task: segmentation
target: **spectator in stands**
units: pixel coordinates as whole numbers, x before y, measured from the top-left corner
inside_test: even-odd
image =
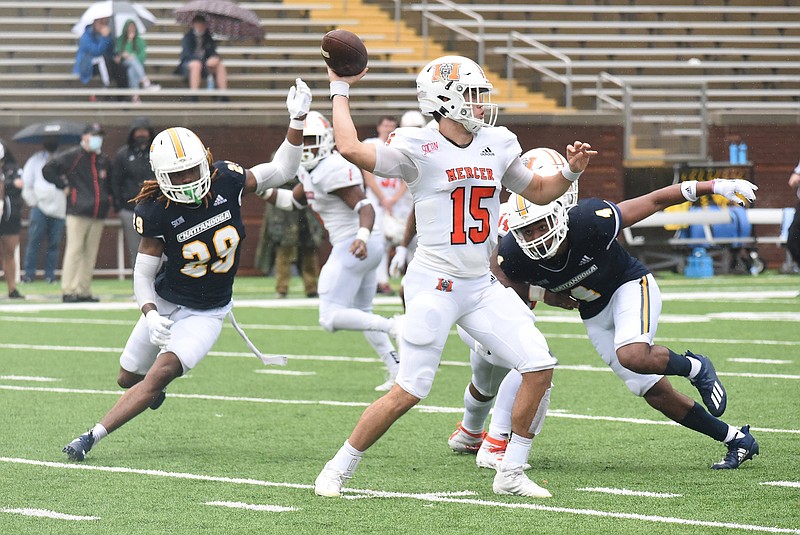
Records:
[[[24,299],[16,287],[17,277],[17,260],[16,253],[19,246],[21,222],[21,210],[22,206],[21,193],[23,185],[19,169],[13,157],[6,151],[4,143],[0,140],[0,256],[8,290],[8,297],[12,299]]]
[[[119,148],[116,154],[113,165],[110,184],[114,210],[117,212],[122,225],[125,243],[128,252],[129,266],[133,268],[138,250],[140,240],[140,236],[133,226],[133,206],[132,199],[137,196],[145,180],[154,180],[155,176],[150,165],[150,146],[155,134],[147,118],[142,117],[134,119],[131,123],[126,144]]]
[[[788,230],[787,242],[786,246],[796,264],[800,264],[800,162],[789,178],[789,186],[795,189],[798,200],[799,201],[795,210],[794,218]]]
[[[193,90],[199,89],[201,82],[210,75],[214,77],[216,87],[223,90],[227,89],[227,75],[226,68],[217,52],[217,44],[210,32],[206,19],[202,14],[198,14],[192,20],[191,27],[184,36],[181,43],[182,47],[180,62],[175,72],[184,76],[188,83],[189,88]],[[221,101],[229,101],[227,96],[222,96]],[[197,96],[193,96],[192,100],[197,100]]]
[[[132,20],[127,20],[124,25],[122,33],[117,39],[115,49],[116,57],[126,72],[129,89],[136,89],[159,90],[160,86],[152,83],[145,72],[144,66],[146,58],[146,41],[139,35],[137,24]],[[137,103],[141,101],[139,95],[133,95],[131,101]]]
[[[384,230],[384,217],[386,213],[391,215],[393,206],[403,195],[407,190],[404,181],[397,179],[383,179],[379,182],[372,173],[362,170],[368,198],[371,202],[375,210],[375,221],[374,228]],[[383,145],[391,133],[399,126],[396,118],[392,116],[382,116],[376,125],[377,137],[368,138],[363,142]],[[377,270],[377,290],[378,294],[393,295],[394,292],[388,282],[388,260],[385,252]],[[391,246],[387,239],[387,248]]]
[[[286,298],[289,290],[292,264],[296,264],[302,277],[306,296],[310,298],[318,296],[318,287],[319,267],[317,257],[317,251],[324,235],[324,228],[311,210],[285,211],[267,205],[264,216],[264,231],[259,254],[259,261],[265,273],[269,272],[273,256],[276,282],[276,293],[279,298]],[[293,180],[280,187],[291,190],[298,184],[298,180]]]
[[[42,168],[54,155],[58,147],[58,136],[48,136],[43,139],[43,149],[30,156],[24,165],[22,173],[23,185],[22,197],[31,209],[30,211],[27,244],[24,259],[24,274],[21,281],[28,283],[35,280],[38,267],[39,251],[46,241],[46,248],[44,266],[44,278],[49,283],[55,283],[55,273],[59,252],[64,234],[66,211],[66,197],[63,191],[57,189],[55,185],[45,180],[42,174]]]
[[[110,87],[112,77],[120,87],[127,87],[127,77],[114,58],[114,43],[111,33],[110,18],[102,18],[94,20],[92,25],[87,25],[84,32],[79,41],[73,73],[77,74],[83,84],[88,85],[95,73],[99,74],[104,87]]]
[[[68,196],[66,223],[66,247],[62,272],[62,301],[67,302],[96,302],[100,299],[91,295],[91,283],[104,225],[104,220],[111,204],[110,174],[111,170],[111,160],[101,152],[105,133],[99,123],[88,124],[83,133],[80,145],[60,153],[43,166],[42,171],[44,178],[66,192]]]

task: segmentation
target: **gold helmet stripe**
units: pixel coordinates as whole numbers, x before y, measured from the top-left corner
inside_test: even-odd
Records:
[[[528,215],[528,211],[525,203],[525,199],[520,195],[516,195],[516,210],[519,214],[519,215],[523,217]]]
[[[167,131],[169,135],[173,145],[177,158],[181,159],[185,157],[185,152],[181,142],[177,131],[173,128],[169,128]]]

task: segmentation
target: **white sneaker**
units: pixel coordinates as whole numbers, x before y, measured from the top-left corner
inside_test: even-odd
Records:
[[[395,378],[390,378],[388,379],[383,383],[375,387],[374,390],[378,392],[388,392],[392,388],[395,383]]]
[[[524,472],[524,467],[521,465],[513,467],[506,467],[498,466],[493,483],[493,489],[494,493],[499,494],[525,496],[540,498],[547,498],[552,497],[551,493],[547,490],[539,486],[528,478]]]
[[[464,429],[460,421],[457,428],[448,439],[448,445],[455,453],[475,454],[477,453],[483,441],[485,435],[484,431],[476,435]]]
[[[348,475],[346,473],[329,467],[330,463],[326,463],[324,468],[315,480],[314,489],[315,494],[319,496],[330,497],[340,497],[342,492],[342,487],[345,481],[352,477],[352,473]]]

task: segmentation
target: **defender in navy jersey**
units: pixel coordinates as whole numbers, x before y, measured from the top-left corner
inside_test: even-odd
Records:
[[[241,241],[246,237],[241,215],[242,195],[254,192],[259,194],[293,179],[301,159],[303,121],[309,110],[312,93],[299,77],[287,96],[287,106],[291,119],[286,139],[276,152],[272,162],[260,164],[248,169],[229,161],[212,162],[211,152],[192,130],[179,127],[167,128],[154,138],[150,151],[150,163],[157,180],[145,181],[136,200],[132,225],[142,237],[134,269],[134,292],[142,315],[133,330],[120,358],[119,386],[128,389],[108,413],[90,430],[69,443],[63,450],[71,460],[81,461],[97,442],[148,408],[157,409],[164,400],[167,385],[196,366],[211,349],[220,334],[225,316],[232,310],[232,288],[239,261]]]
[[[527,302],[542,300],[551,305],[579,309],[589,337],[597,352],[635,395],[644,397],[648,404],[675,422],[726,444],[728,451],[724,459],[713,465],[713,469],[732,469],[759,453],[759,449],[747,426],[738,429],[719,420],[726,407],[726,395],[709,358],[688,351],[681,355],[653,342],[661,309],[661,299],[658,287],[651,273],[615,240],[621,230],[668,206],[697,199],[698,195],[716,193],[741,204],[755,199],[755,185],[743,180],[717,180],[703,183],[694,182],[670,186],[618,204],[596,199],[584,199],[567,211],[563,203],[557,200],[545,206],[537,206],[516,195],[509,197],[508,232],[502,239],[493,260],[493,272],[504,284],[513,288]],[[478,466],[493,467],[504,454],[506,435],[510,430],[508,415],[520,380],[513,369],[500,384],[490,430],[477,453]],[[672,387],[665,375],[687,376],[698,390],[708,410]],[[491,348],[469,341],[474,352],[491,352]],[[489,376],[491,369],[473,374],[473,383]]]

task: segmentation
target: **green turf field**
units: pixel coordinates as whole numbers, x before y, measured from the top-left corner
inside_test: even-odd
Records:
[[[657,276],[665,299],[657,341],[679,352],[689,349],[711,356],[730,396],[723,420],[737,426],[751,424],[762,454],[735,471],[711,471],[709,466],[724,456],[725,446],[670,422],[629,393],[592,350],[576,313],[537,306],[538,323],[559,361],[548,419],[532,450],[530,477],[555,495],[545,500],[493,495],[492,472],[475,466],[473,457],[453,454],[445,442],[460,418],[464,388],[470,377],[467,352],[455,334],[450,338],[431,396],[401,419],[366,455],[342,500],[314,497],[312,487],[315,476],[347,437],[364,407],[379,396],[372,388],[384,380],[383,368],[360,333],[327,333],[317,326],[315,301],[305,299],[297,281],[288,300],[273,300],[274,279],[240,278],[235,285],[236,318],[263,352],[289,355],[287,367],[264,367],[227,323],[213,352],[193,372],[171,384],[163,407],[146,412],[99,443],[83,463],[69,463],[60,448],[98,421],[121,394],[116,382],[119,353],[138,314],[129,281],[95,281],[102,303],[82,306],[60,304],[58,287],[41,283],[22,285],[26,303],[0,300],[0,533],[63,534],[247,533],[326,534],[613,533],[617,534],[800,533],[800,277],[775,275],[692,280],[670,274]],[[401,312],[399,298],[380,298],[375,311],[388,316]],[[684,378],[674,378],[673,385],[698,400],[697,392]]]

